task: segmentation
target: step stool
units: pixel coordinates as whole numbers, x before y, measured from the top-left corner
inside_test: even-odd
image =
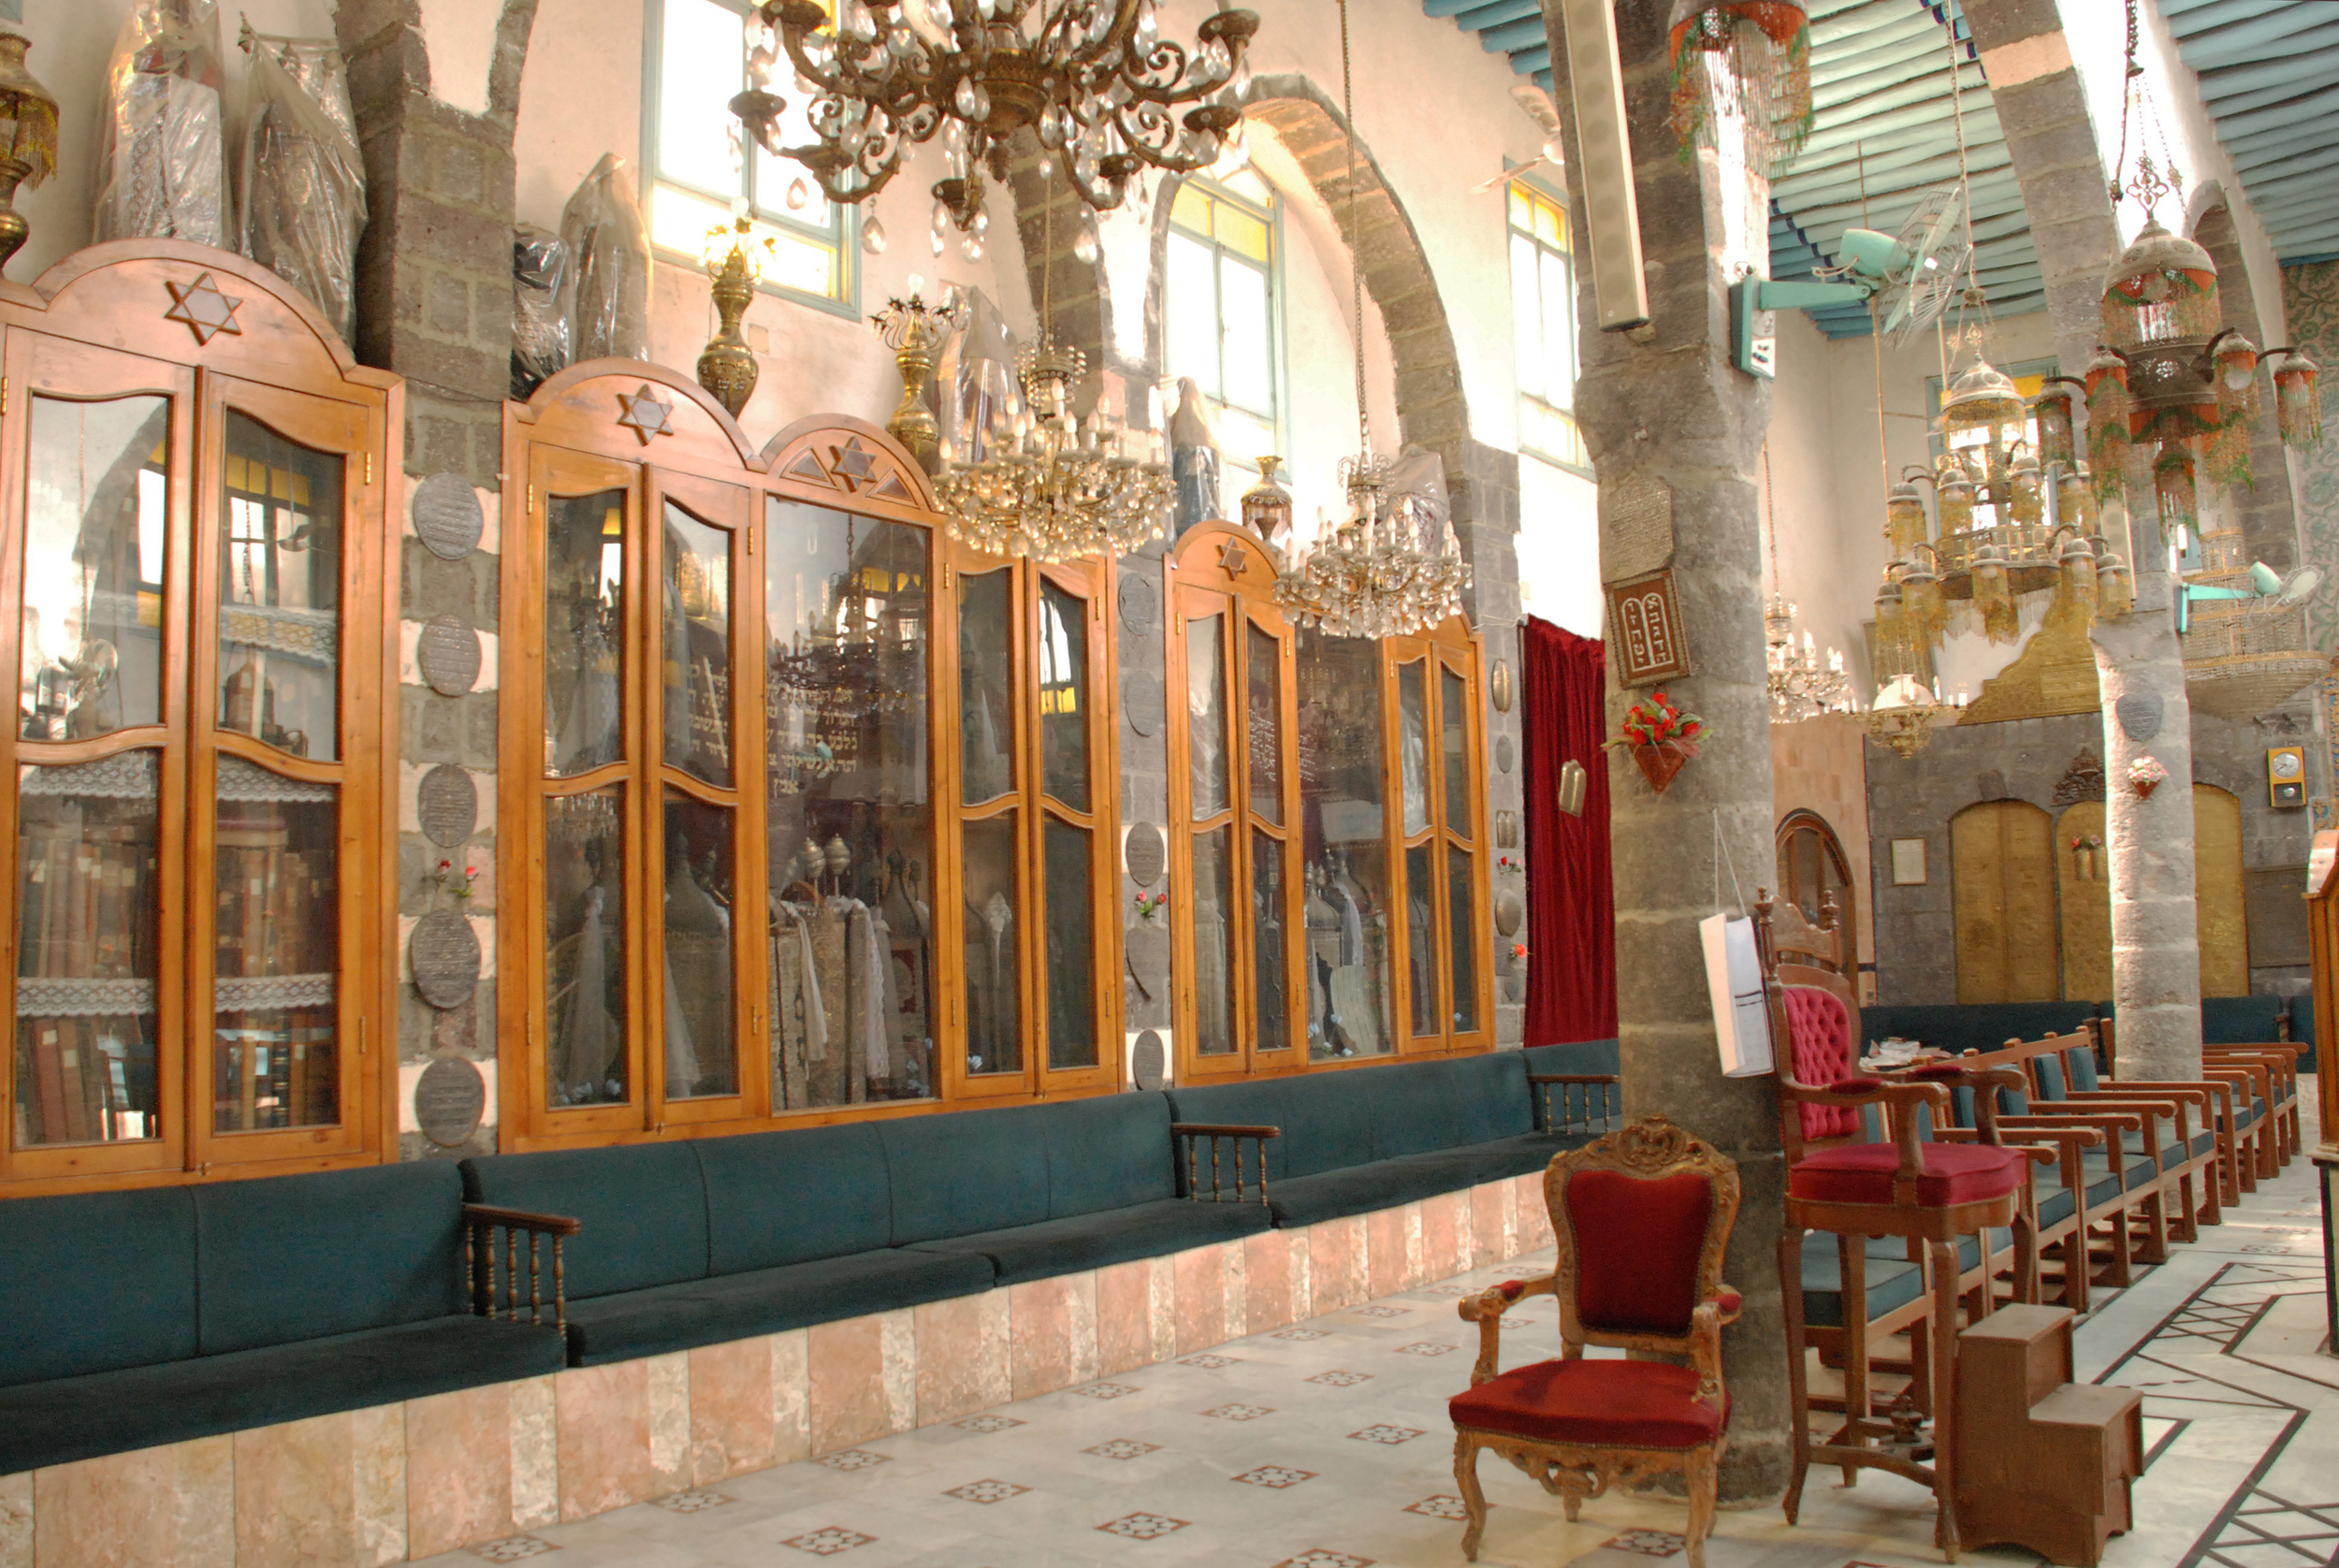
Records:
[[[2056,1563],[2096,1568],[2108,1537],[2131,1528],[2130,1486],[2143,1468],[2142,1394],[2126,1387],[2074,1384],[2070,1309],[2019,1303],[2000,1310],[1958,1335],[1956,1400],[1956,1503],[1962,1544],[1973,1547],[2003,1543],[2028,1547]]]

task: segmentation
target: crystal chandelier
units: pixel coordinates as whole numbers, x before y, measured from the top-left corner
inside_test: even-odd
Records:
[[[1774,722],[1792,722],[1830,712],[1852,711],[1856,706],[1839,649],[1828,648],[1823,666],[1812,636],[1806,631],[1798,647],[1794,624],[1795,606],[1774,593],[1765,615],[1768,680]]]
[[[821,0],[767,0],[755,14],[749,61],[751,86],[730,103],[760,146],[805,164],[829,198],[849,205],[877,194],[897,174],[905,147],[942,137],[950,176],[936,184],[937,234],[944,216],[978,243],[983,219],[981,169],[1005,183],[1012,134],[1029,126],[1048,152],[1061,155],[1082,201],[1098,211],[1119,208],[1132,179],[1147,167],[1187,173],[1213,166],[1242,119],[1239,106],[1250,76],[1243,58],[1259,20],[1251,10],[1221,9],[1203,18],[1191,49],[1160,37],[1156,0],[841,0],[834,19]],[[768,89],[783,48],[807,105],[814,143],[792,149],[777,145],[784,100]]]
[[[1352,338],[1359,440],[1359,454],[1342,460],[1338,472],[1351,505],[1351,519],[1295,548],[1275,583],[1275,600],[1300,626],[1336,635],[1377,638],[1423,632],[1459,612],[1471,574],[1448,519],[1419,497],[1388,495],[1391,460],[1372,451],[1366,389],[1360,265],[1351,250]],[[1353,248],[1358,235],[1356,152],[1346,0],[1339,5],[1343,77],[1343,111],[1347,138],[1348,233]]]
[[[1039,336],[1015,355],[1022,406],[1000,410],[990,456],[979,462],[946,464],[934,486],[952,535],[989,554],[1025,555],[1047,563],[1131,552],[1164,534],[1176,493],[1159,432],[1132,433],[1098,412],[1083,422],[1072,413],[1072,391],[1086,370],[1086,356],[1078,348],[1056,341],[1051,329],[1053,268],[1044,266]],[[1043,216],[1043,256],[1053,254],[1052,198]]]

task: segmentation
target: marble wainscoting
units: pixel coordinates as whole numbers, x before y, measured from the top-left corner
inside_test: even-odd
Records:
[[[1539,1250],[1551,1242],[1538,1172],[1372,1213],[788,1332],[294,1422],[0,1477],[0,1568],[376,1568],[578,1520],[1177,1358]]]

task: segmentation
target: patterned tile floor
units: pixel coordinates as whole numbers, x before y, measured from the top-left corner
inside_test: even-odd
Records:
[[[1058,1565],[1208,1564],[1215,1568],[1441,1568],[1462,1562],[1445,1400],[1466,1381],[1471,1335],[1453,1311],[1462,1291],[1548,1265],[1546,1253],[1162,1365],[832,1455],[432,1561],[437,1568],[550,1555],[549,1568],[714,1568],[841,1558],[848,1568],[1045,1568]],[[2103,1294],[2077,1336],[2082,1377],[2143,1388],[2152,1463],[2136,1489],[2137,1530],[2110,1544],[2110,1568],[2293,1568],[2339,1564],[2339,1361],[2323,1353],[2320,1241],[2310,1165],[2303,1159],[2126,1292]],[[1929,1494],[1870,1471],[1853,1490],[1814,1472],[1800,1528],[1787,1528],[1775,1503],[1724,1512],[1707,1555],[1713,1568],[1907,1568],[1934,1563]],[[1572,1527],[1558,1503],[1496,1459],[1482,1467],[1492,1510],[1482,1562],[1623,1568],[1681,1559],[1681,1506],[1661,1498],[1610,1497],[1589,1503]],[[1546,1298],[1513,1314],[1528,1336],[1551,1334],[1555,1308]],[[1964,1561],[2026,1565],[2040,1561],[2027,1551],[1968,1551]]]

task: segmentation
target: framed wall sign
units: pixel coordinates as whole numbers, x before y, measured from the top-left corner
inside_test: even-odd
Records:
[[[1920,837],[1894,839],[1891,843],[1891,872],[1893,884],[1896,886],[1925,885],[1928,880],[1926,848],[1926,839]]]
[[[1673,573],[1668,569],[1627,582],[1606,587],[1610,648],[1618,659],[1619,683],[1629,689],[1689,675],[1691,666],[1681,630]]]

